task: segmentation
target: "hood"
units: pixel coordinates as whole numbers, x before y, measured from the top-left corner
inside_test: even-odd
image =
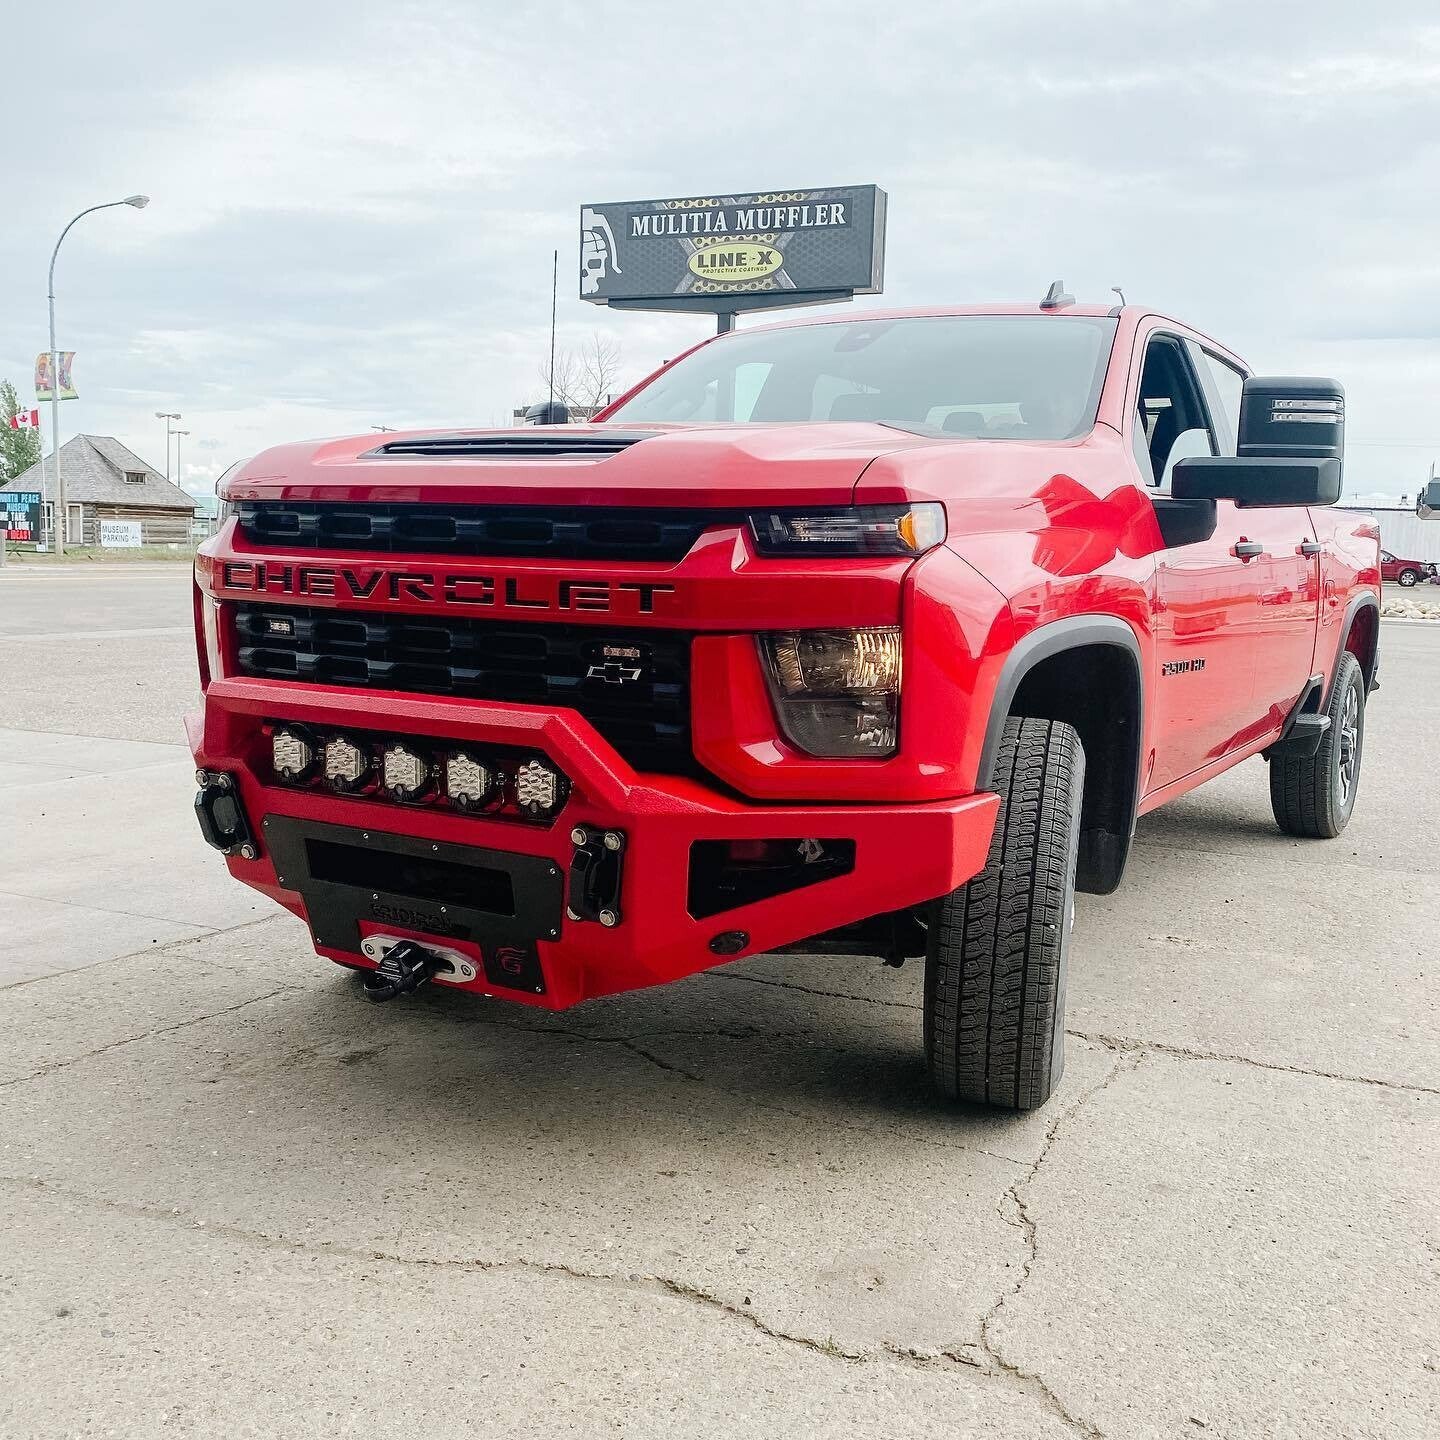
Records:
[[[956,439],[917,435],[879,423],[823,423],[805,424],[623,427],[619,425],[532,427],[505,430],[400,432],[284,445],[262,452],[239,468],[221,485],[222,498],[357,502],[743,507],[752,505],[845,504],[865,498],[856,490],[866,469],[877,457],[901,451],[955,447]]]

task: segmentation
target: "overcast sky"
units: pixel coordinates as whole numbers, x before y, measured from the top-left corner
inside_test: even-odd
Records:
[[[551,250],[560,247],[562,347],[600,330],[618,341],[631,380],[714,326],[704,318],[612,314],[578,300],[578,206],[586,201],[876,182],[891,196],[885,296],[863,304],[1037,298],[1057,276],[1081,299],[1109,300],[1110,285],[1211,332],[1265,371],[1335,374],[1350,392],[1347,490],[1413,492],[1440,454],[1440,17],[1434,0],[1170,0],[848,3],[440,4],[251,0],[244,4],[80,3],[20,6],[0,31],[4,208],[0,231],[0,373],[29,398],[34,353],[46,347],[45,269],[56,234],[77,209],[142,190],[152,206],[90,215],[68,237],[57,270],[60,349],[75,349],[78,399],[62,406],[64,430],[113,434],[163,469],[163,409],[184,412],[186,486],[203,491],[229,462],[282,440],[393,425],[506,423],[512,406],[534,398],[548,330]]]

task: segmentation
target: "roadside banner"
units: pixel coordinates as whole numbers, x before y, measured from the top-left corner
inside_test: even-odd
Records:
[[[142,527],[140,521],[100,519],[99,524],[99,537],[102,548],[140,548],[142,543]]]
[[[53,399],[51,376],[51,356],[49,352],[43,352],[36,357],[35,376],[35,387],[37,403]],[[78,398],[72,382],[72,368],[75,352],[59,352],[59,399]]]
[[[9,422],[10,428],[17,430],[38,429],[40,425],[40,412],[38,408],[34,408],[24,411],[18,411],[10,417]]]

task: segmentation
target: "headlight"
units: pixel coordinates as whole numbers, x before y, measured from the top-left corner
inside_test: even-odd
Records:
[[[901,664],[901,632],[897,627],[854,630],[820,630],[771,633],[760,637],[772,693],[785,736],[803,752],[818,757],[886,757],[897,749]]]
[[[843,556],[919,555],[943,541],[946,531],[944,506],[935,502],[892,505],[876,505],[802,511],[779,510],[751,513],[749,520],[758,552],[765,555],[820,554]]]

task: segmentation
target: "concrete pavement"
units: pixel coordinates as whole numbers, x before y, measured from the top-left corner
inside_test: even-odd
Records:
[[[434,991],[383,1009],[363,1004],[350,977],[314,957],[301,924],[234,884],[195,833],[177,717],[194,685],[188,635],[93,635],[84,598],[56,586],[36,608],[62,642],[0,638],[0,895],[13,941],[0,961],[0,1434],[570,1435],[1427,1436],[1440,1427],[1439,1007],[1435,996],[1440,783],[1427,753],[1440,694],[1440,633],[1388,624],[1356,819],[1337,842],[1295,843],[1274,830],[1258,761],[1145,820],[1132,872],[1114,897],[1081,897],[1071,975],[1067,1079],[1051,1108],[1028,1118],[942,1111],[928,1096],[919,1057],[920,973],[820,957],[768,957],[554,1016]],[[188,590],[165,575],[108,594],[109,633],[188,627]]]

